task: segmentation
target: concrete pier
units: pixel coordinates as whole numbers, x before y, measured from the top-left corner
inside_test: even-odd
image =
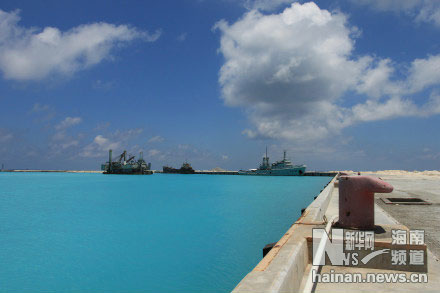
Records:
[[[408,174],[372,173],[362,173],[374,176],[379,177],[393,185],[396,189],[390,194],[376,194],[375,202],[379,206],[399,222],[411,229],[420,229],[425,230],[425,239],[428,246],[431,251],[436,257],[440,259],[440,176],[417,174]],[[421,199],[428,204],[386,204],[383,199],[388,198],[412,198]]]
[[[334,189],[335,177],[320,194],[312,204],[306,209],[302,215],[290,228],[285,234],[270,251],[260,262],[237,286],[233,292],[298,292],[309,265],[309,251],[306,237],[312,235],[312,228],[317,227],[324,227],[326,223],[324,219],[325,213],[332,197]]]
[[[379,177],[393,185],[394,191],[388,194],[375,194],[375,224],[386,230],[375,238],[375,246],[386,245],[390,243],[390,230],[395,229],[421,229],[425,230],[426,245],[416,247],[406,246],[406,249],[415,249],[426,250],[424,267],[402,267],[398,269],[392,266],[386,267],[379,263],[375,266],[357,267],[325,265],[320,267],[319,273],[339,273],[343,274],[354,273],[359,273],[363,276],[373,273],[402,273],[409,278],[414,273],[427,271],[428,283],[387,283],[383,282],[369,283],[317,283],[309,286],[312,264],[312,258],[311,241],[313,228],[324,228],[330,220],[339,214],[339,193],[338,186],[334,184],[335,179],[328,185],[263,259],[235,288],[233,292],[303,292],[305,288],[307,292],[361,292],[437,291],[440,286],[440,264],[438,256],[440,244],[440,176],[397,176],[386,174],[373,173],[369,174],[361,174]],[[386,204],[381,198],[420,198],[433,203],[430,205],[406,205]]]
[[[337,175],[337,172],[329,172],[313,171],[307,171],[302,175],[305,176],[320,176],[333,177]]]
[[[201,170],[196,170],[194,174],[198,174],[217,175],[239,175],[237,171],[221,171]],[[331,172],[311,171],[307,171],[301,176],[316,176],[333,177],[338,173],[336,172]],[[155,170],[154,173],[164,173],[160,170]]]
[[[195,174],[199,174],[216,175],[238,175],[238,171],[212,171],[204,170],[202,171],[199,170],[195,171]]]

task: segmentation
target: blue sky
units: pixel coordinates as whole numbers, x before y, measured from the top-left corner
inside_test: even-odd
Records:
[[[63,1],[2,1],[0,17],[0,161],[8,168],[71,169],[96,170],[106,158],[109,147],[119,152],[125,149],[135,154],[141,150],[156,170],[167,164],[177,166],[188,159],[196,169],[244,169],[256,167],[267,144],[271,159],[279,159],[285,148],[296,163],[303,163],[316,170],[352,169],[358,170],[397,169],[417,170],[438,169],[440,161],[440,142],[437,131],[440,120],[440,5],[434,1],[412,0],[397,1],[383,0],[294,2],[287,0],[266,1],[198,0],[164,1]]]

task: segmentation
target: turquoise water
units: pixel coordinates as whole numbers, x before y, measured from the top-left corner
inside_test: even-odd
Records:
[[[300,215],[300,209],[306,207],[330,179],[329,177],[268,177],[159,174],[147,176],[52,173],[0,173],[0,292],[51,291],[99,291],[103,292],[152,291],[159,292],[230,291],[262,259],[262,248],[268,243],[277,241]]]

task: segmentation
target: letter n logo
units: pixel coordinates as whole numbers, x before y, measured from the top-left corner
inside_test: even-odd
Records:
[[[313,265],[325,265],[325,255],[327,254],[330,261],[331,265],[342,266],[344,262],[343,239],[343,229],[332,229],[332,241],[330,241],[329,237],[325,230],[321,228],[317,228],[312,230],[313,242]]]

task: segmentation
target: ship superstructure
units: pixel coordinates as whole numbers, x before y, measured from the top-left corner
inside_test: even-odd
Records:
[[[266,149],[266,153],[261,164],[258,169],[241,170],[237,173],[240,175],[252,175],[275,176],[297,176],[304,175],[306,169],[306,165],[293,165],[291,161],[287,159],[286,155],[286,151],[284,151],[284,155],[282,160],[276,162],[271,164],[269,162],[269,158],[267,154],[267,147]]]
[[[135,156],[127,154],[127,151],[125,151],[119,156],[118,156],[116,160],[112,160],[112,150],[109,150],[109,161],[101,165],[101,168],[104,172],[104,174],[128,174],[147,175],[154,174],[151,170],[151,163],[147,163],[143,158],[143,153],[141,152],[138,160],[135,160]]]

